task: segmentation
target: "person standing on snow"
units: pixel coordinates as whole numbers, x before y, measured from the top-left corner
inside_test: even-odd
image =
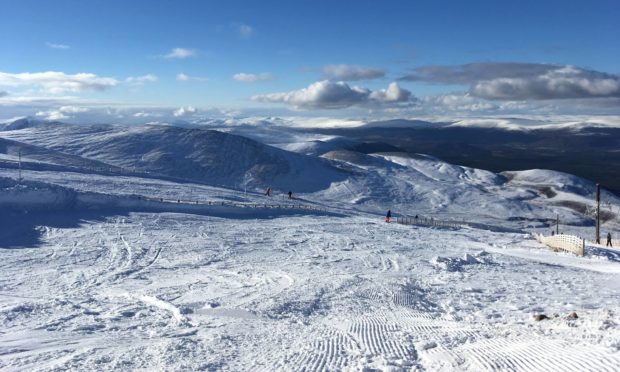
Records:
[[[292,191],[289,191],[288,194],[288,199],[293,199],[292,195]]]
[[[608,246],[613,247],[612,242],[612,237],[610,232],[608,232],[607,237],[607,242],[606,246]]]
[[[270,196],[271,192],[271,188],[269,187],[268,187],[265,194],[266,196]]]
[[[390,221],[391,215],[391,211],[389,208],[386,215],[386,223],[389,223]]]

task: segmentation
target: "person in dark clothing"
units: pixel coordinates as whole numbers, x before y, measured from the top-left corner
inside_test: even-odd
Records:
[[[391,210],[388,209],[386,216],[386,223],[389,223],[390,222],[391,214]]]
[[[271,188],[269,187],[268,187],[265,194],[266,196],[270,196],[271,192]]]
[[[613,247],[612,242],[612,237],[610,232],[608,232],[607,237],[607,242],[606,246],[608,246]]]
[[[288,199],[293,199],[292,195],[292,191],[289,191],[288,194]]]

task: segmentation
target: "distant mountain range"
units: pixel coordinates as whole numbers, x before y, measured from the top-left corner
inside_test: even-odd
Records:
[[[49,177],[64,177],[61,172],[83,175],[102,172],[109,176],[159,178],[183,183],[188,182],[235,190],[246,189],[260,196],[260,191],[270,186],[284,196],[289,189],[307,201],[320,201],[346,209],[351,205],[368,212],[384,211],[387,206],[410,213],[445,213],[460,219],[474,211],[485,218],[516,220],[535,225],[544,224],[550,216],[560,214],[563,222],[586,227],[593,223],[590,212],[594,203],[595,183],[571,174],[548,170],[569,167],[577,168],[596,158],[586,151],[599,146],[617,158],[618,138],[609,133],[613,128],[584,128],[576,132],[564,129],[519,131],[489,128],[442,126],[435,127],[422,123],[411,126],[390,127],[391,123],[344,129],[306,129],[295,129],[270,125],[237,126],[229,133],[230,128],[213,129],[164,125],[79,125],[25,120],[8,124],[0,133],[0,167],[15,169],[16,155],[21,154],[27,170],[34,171],[47,182]],[[604,191],[603,200],[615,206],[620,205],[617,197]],[[618,167],[598,170],[611,181]],[[614,219],[618,210],[608,210],[605,219]],[[594,152],[601,160],[606,155]],[[513,171],[521,167],[528,171]],[[92,191],[101,192],[96,186]]]
[[[26,118],[0,125],[0,131],[20,133],[9,138],[42,148],[24,147],[23,151],[32,154],[37,152],[47,160],[67,154],[65,165],[77,162],[99,162],[113,166],[137,168],[144,171],[165,173],[170,176],[216,181],[224,185],[238,185],[242,183],[270,184],[275,187],[315,190],[343,177],[340,171],[317,156],[333,151],[343,150],[369,154],[384,153],[427,154],[451,163],[497,172],[536,169],[547,169],[569,173],[600,183],[608,190],[620,196],[620,127],[604,122],[578,121],[546,124],[542,121],[513,118],[495,119],[474,119],[435,122],[402,119],[372,122],[357,127],[300,128],[282,125],[283,121],[271,118],[243,124],[217,121],[180,126],[173,125],[120,126],[112,125],[75,125]],[[324,180],[317,180],[307,167],[326,168]],[[7,138],[2,145],[15,147]],[[227,164],[235,164],[229,169],[224,169]],[[249,173],[254,180],[247,180]]]
[[[500,125],[495,125],[487,127],[474,125],[458,125],[458,123],[433,123],[417,121],[396,120],[370,123],[361,127],[349,128],[329,128],[313,129],[311,132],[344,137],[358,143],[353,146],[355,150],[368,153],[397,150],[408,153],[420,153],[432,155],[448,162],[497,172],[532,169],[549,169],[574,174],[601,184],[610,191],[620,195],[620,129],[612,126],[558,125],[543,129],[537,125],[532,128],[522,127],[518,130],[512,130]]]

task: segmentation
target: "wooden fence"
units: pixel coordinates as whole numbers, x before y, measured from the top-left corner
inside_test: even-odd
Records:
[[[585,250],[585,239],[575,236],[571,235],[561,234],[550,236],[545,236],[541,234],[535,234],[536,240],[541,243],[546,245],[555,251],[562,251],[575,254],[579,256],[584,256]]]

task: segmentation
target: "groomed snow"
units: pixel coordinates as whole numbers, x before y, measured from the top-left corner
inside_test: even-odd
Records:
[[[479,370],[505,369],[526,370],[613,370],[620,363],[618,321],[618,261],[613,261],[614,271],[609,273],[610,262],[596,257],[578,258],[543,250],[525,235],[472,230],[451,231],[386,224],[373,217],[298,217],[246,220],[168,213],[132,213],[110,216],[77,213],[72,227],[54,227],[53,216],[39,215],[46,223],[37,247],[3,250],[1,306],[2,333],[0,363],[8,369],[70,368],[84,369],[215,369],[236,370],[400,368]],[[552,319],[538,323],[531,319],[534,313],[547,313]],[[568,320],[565,315],[576,310],[580,319]]]

